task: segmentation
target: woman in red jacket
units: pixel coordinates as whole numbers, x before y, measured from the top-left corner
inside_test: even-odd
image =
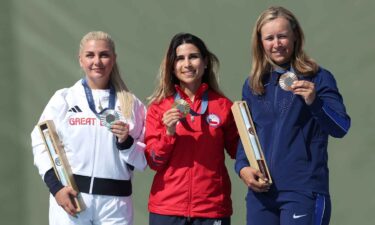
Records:
[[[231,190],[231,184],[225,164],[224,147],[231,158],[235,157],[238,140],[238,134],[231,111],[232,102],[220,91],[216,78],[216,72],[219,62],[216,56],[209,51],[201,39],[189,33],[179,33],[173,37],[160,68],[160,82],[151,98],[146,120],[146,133],[145,137],[146,149],[146,157],[150,168],[156,171],[151,190],[148,207],[150,212],[150,225],[184,225],[188,224],[203,225],[230,224],[230,217],[232,213]]]

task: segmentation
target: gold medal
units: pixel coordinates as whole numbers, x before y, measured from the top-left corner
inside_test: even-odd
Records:
[[[190,110],[190,106],[189,105],[185,100],[181,99],[176,99],[178,100],[175,100],[172,106],[172,108],[177,108],[181,113],[183,117],[185,117],[189,114]]]
[[[112,124],[116,121],[120,119],[120,116],[118,112],[112,109],[107,109],[109,110],[105,110],[101,115],[100,113],[100,119],[102,124],[107,127],[110,128]]]
[[[289,71],[280,76],[279,80],[279,84],[282,89],[286,91],[291,91],[292,89],[291,87],[294,81],[296,81],[298,80],[297,75]]]

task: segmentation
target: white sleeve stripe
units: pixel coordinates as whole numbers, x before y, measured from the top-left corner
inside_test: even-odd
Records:
[[[333,111],[329,108],[325,106],[323,106],[323,110],[328,117],[337,125],[346,133],[348,132],[349,127],[349,123],[345,120],[340,117],[337,113]]]

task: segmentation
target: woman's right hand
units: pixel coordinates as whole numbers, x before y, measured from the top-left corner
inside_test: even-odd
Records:
[[[71,187],[67,186],[65,186],[56,193],[55,198],[58,205],[62,207],[69,215],[74,216],[77,214],[77,210],[74,204],[73,203],[73,197],[77,197],[78,193]]]
[[[176,108],[171,108],[163,114],[163,118],[162,119],[164,125],[166,126],[167,134],[171,136],[175,134],[176,126],[177,123],[181,117],[181,115],[180,111]]]
[[[269,190],[270,186],[270,184],[266,178],[260,171],[255,169],[251,167],[245,167],[240,170],[240,176],[244,183],[255,192],[266,192]]]

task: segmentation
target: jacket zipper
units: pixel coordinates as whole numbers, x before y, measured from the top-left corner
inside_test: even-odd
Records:
[[[98,131],[99,128],[100,130],[100,121],[95,115],[96,120],[95,127],[94,142],[92,154],[93,154],[93,162],[91,171],[91,175],[90,188],[89,193],[92,193],[93,189],[94,182],[95,176],[94,177],[95,173],[96,156],[97,146],[97,138],[96,138]]]
[[[187,220],[190,221],[191,216],[191,212],[192,196],[192,168],[189,173],[190,173],[189,176],[189,183],[188,198],[188,209]]]
[[[271,135],[270,156],[269,160],[270,162],[269,170],[271,171],[273,168],[273,157],[275,149],[274,150],[275,140],[274,136],[276,132],[274,131],[278,129],[278,125],[274,120],[272,127],[273,125],[272,134],[271,132],[272,137]],[[274,92],[274,100],[273,105],[274,117],[276,120],[278,116],[277,111],[277,105],[278,91],[278,87],[279,86],[275,85]]]

